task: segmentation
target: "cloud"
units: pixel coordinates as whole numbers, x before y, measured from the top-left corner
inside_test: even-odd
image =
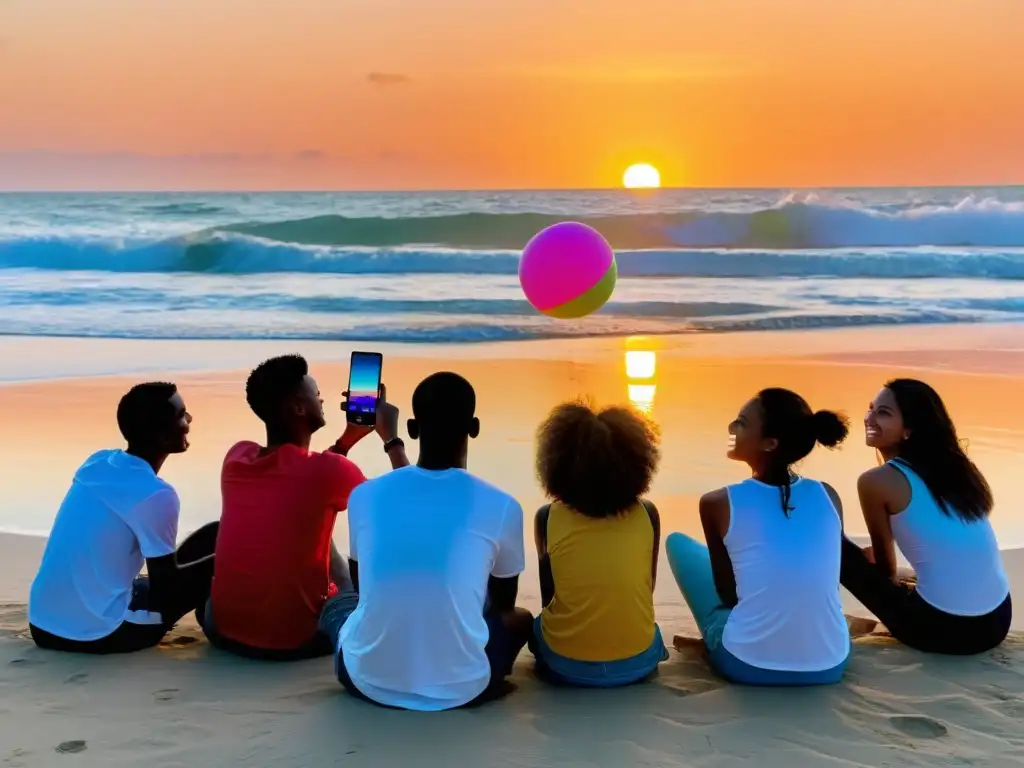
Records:
[[[406,85],[412,82],[412,78],[407,75],[399,73],[371,72],[366,77],[368,83],[377,87],[388,87]]]
[[[0,151],[0,167],[8,166],[41,167],[64,164],[71,166],[77,165],[122,167],[129,166],[205,166],[212,167],[256,165],[291,160],[292,156],[267,153],[211,152],[171,154],[155,154],[124,152],[88,152],[49,150]],[[298,158],[301,152],[293,157]]]
[[[295,174],[314,174],[329,173],[338,163],[338,159],[320,150],[307,150],[277,153],[211,152],[156,154],[125,152],[85,152],[50,150],[5,151],[0,148],[0,189],[60,189],[70,187],[96,189],[127,189],[139,187],[175,189],[188,187],[198,180],[207,186],[218,184],[234,188],[264,184],[267,178],[290,177]]]

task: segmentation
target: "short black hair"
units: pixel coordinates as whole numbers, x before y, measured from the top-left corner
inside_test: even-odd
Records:
[[[632,508],[649,489],[660,459],[660,434],[656,424],[637,411],[622,407],[611,407],[597,411],[587,402],[577,401],[558,405],[538,428],[537,475],[548,497],[559,501],[587,517],[596,518],[612,517]]]
[[[156,442],[174,421],[177,414],[169,401],[177,392],[176,384],[167,382],[146,382],[135,385],[120,399],[116,414],[119,431],[130,446]]]
[[[251,371],[246,383],[246,399],[253,412],[266,424],[278,418],[283,402],[298,390],[309,370],[307,361],[301,355],[284,355],[268,359]]]
[[[469,435],[475,414],[476,400],[475,390],[465,378],[452,372],[438,372],[427,377],[416,388],[412,397],[412,409],[414,418],[422,431],[428,431],[434,437],[457,439]]]

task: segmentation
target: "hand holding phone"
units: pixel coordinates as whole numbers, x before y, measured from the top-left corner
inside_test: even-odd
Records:
[[[386,388],[382,382],[380,390],[375,428],[383,443],[387,443],[393,439],[399,437],[399,409],[387,401]]]
[[[337,442],[340,452],[345,455],[360,441],[375,430],[385,444],[399,436],[399,409],[386,400],[386,386],[382,383],[380,389],[380,395],[377,405],[376,421],[374,426],[363,426],[348,422],[342,435]],[[346,390],[343,394],[347,399],[349,394]]]
[[[346,400],[343,406],[349,424],[371,428],[375,427],[379,403],[381,399],[382,354],[356,351],[351,355],[349,385],[345,393]]]

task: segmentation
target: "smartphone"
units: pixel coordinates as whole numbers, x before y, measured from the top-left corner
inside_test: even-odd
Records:
[[[344,405],[349,423],[364,426],[374,426],[376,422],[376,414],[380,391],[383,359],[381,353],[354,351],[350,363],[350,375],[348,387],[348,399]]]

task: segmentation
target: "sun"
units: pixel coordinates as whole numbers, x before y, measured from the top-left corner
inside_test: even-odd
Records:
[[[645,163],[631,165],[626,171],[623,176],[623,186],[628,189],[655,189],[661,186],[660,172],[653,166]]]

